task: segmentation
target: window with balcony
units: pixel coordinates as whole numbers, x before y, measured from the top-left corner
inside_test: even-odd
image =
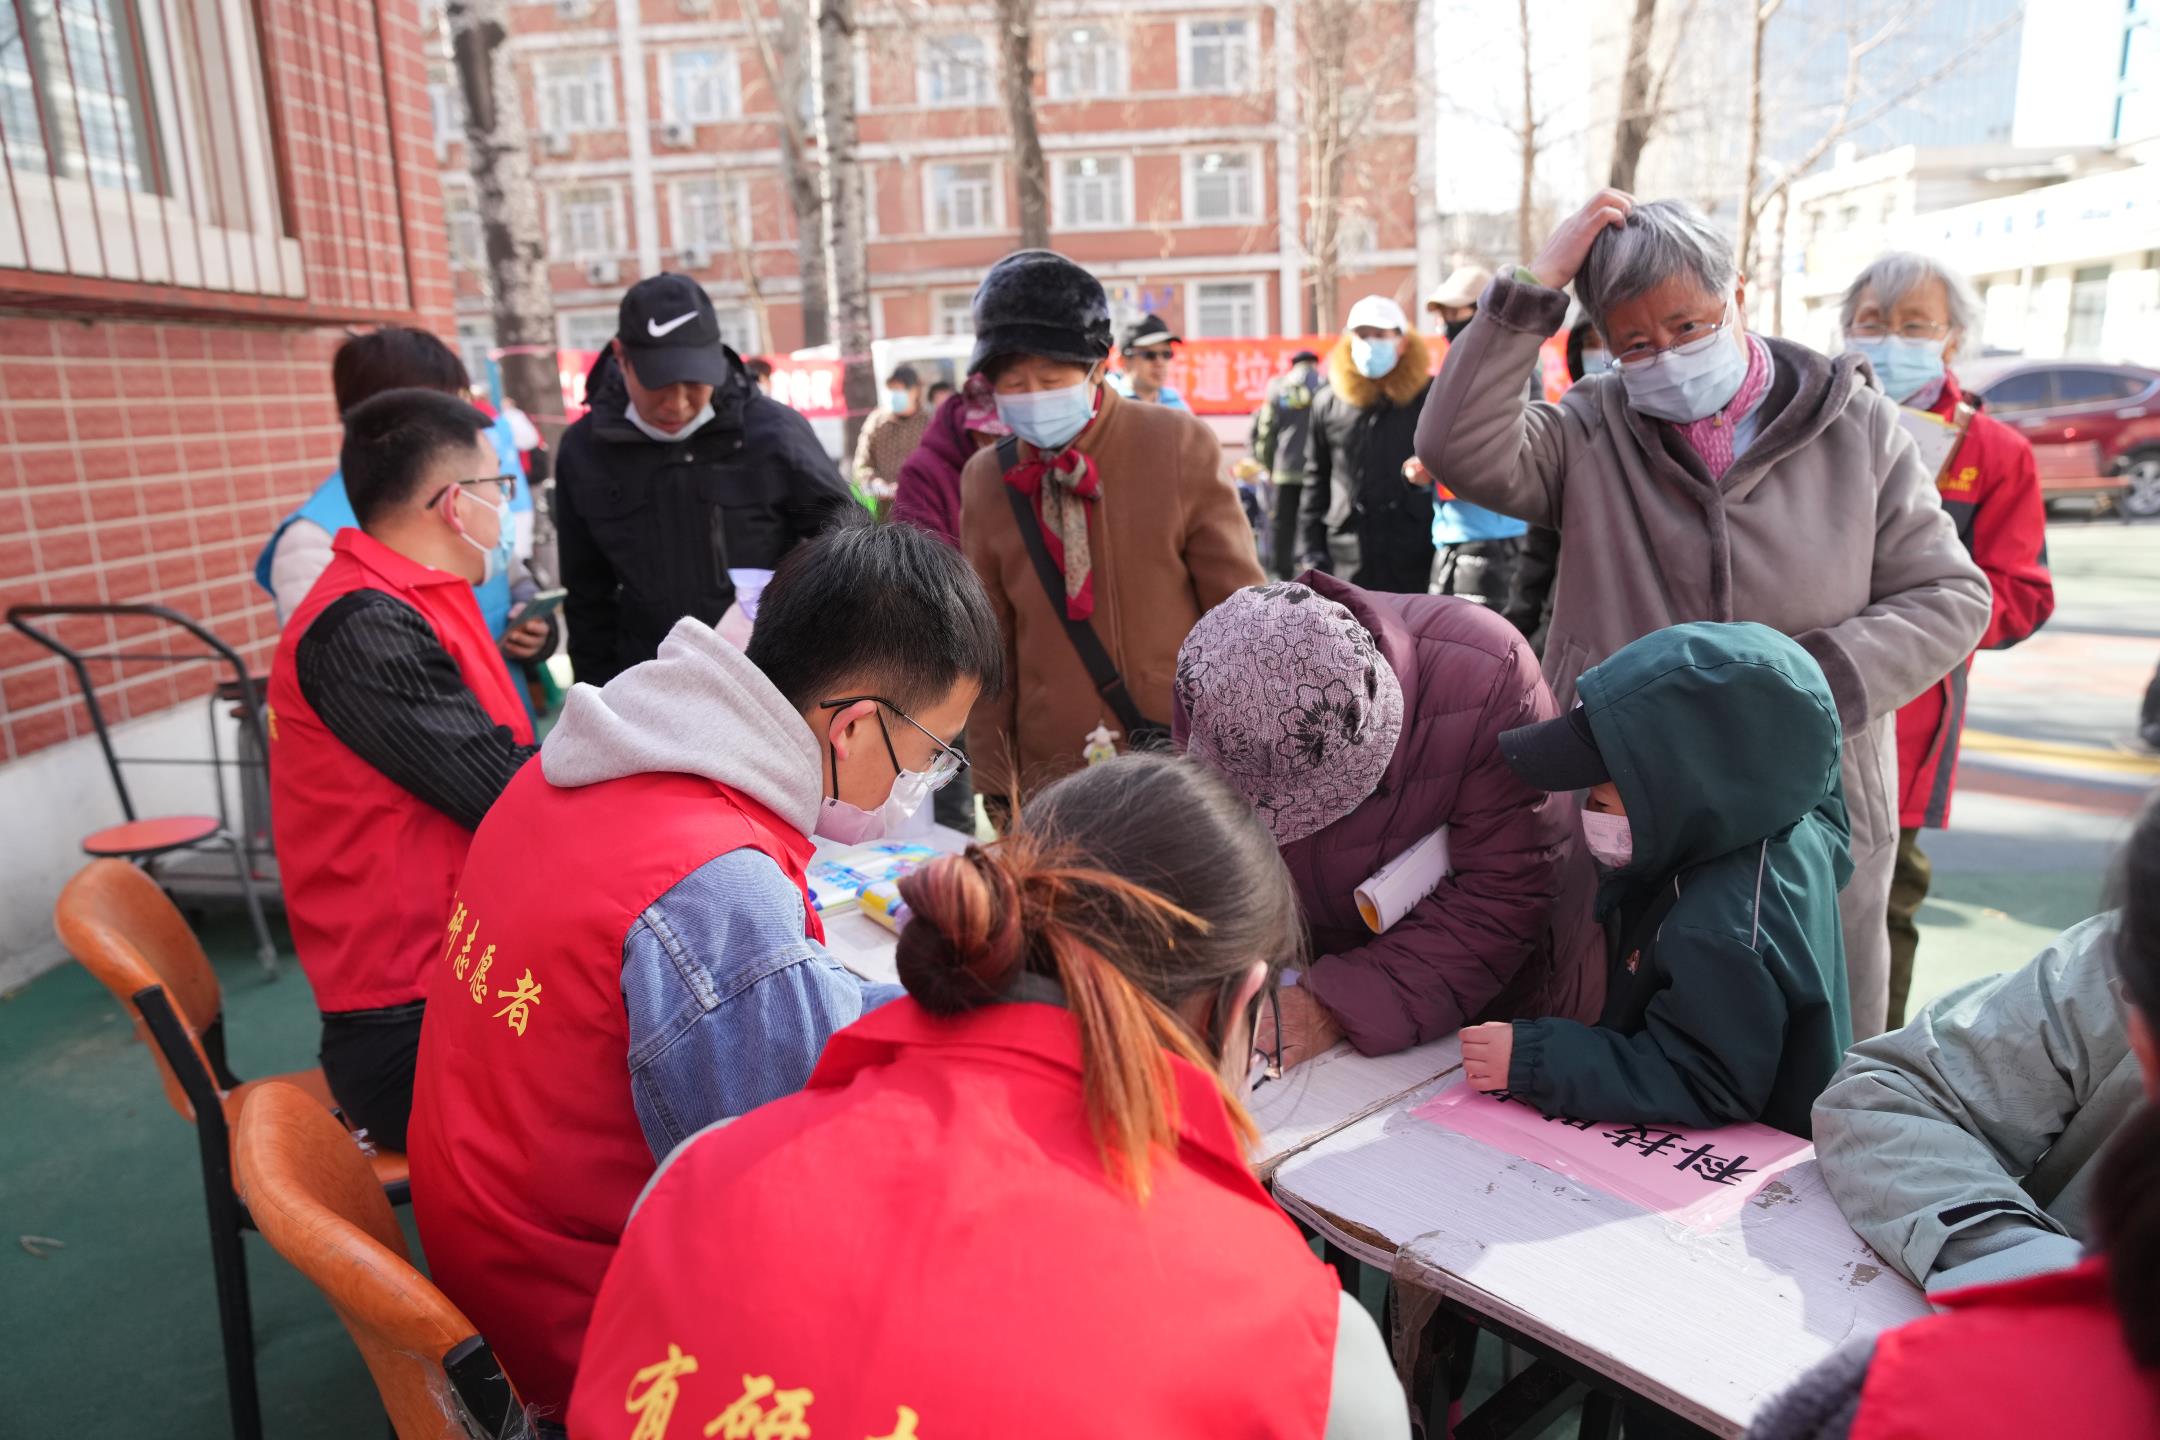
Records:
[[[1185,156],[1186,194],[1186,219],[1192,223],[1211,224],[1251,223],[1258,219],[1257,159],[1251,151],[1207,151]]]
[[[615,258],[622,249],[619,196],[614,188],[606,186],[586,186],[567,188],[557,193],[554,211],[555,221],[551,260],[582,262]]]
[[[1196,338],[1235,338],[1263,334],[1265,307],[1261,281],[1256,280],[1198,282],[1191,289],[1187,333]]]
[[[1046,73],[1047,96],[1054,100],[1077,100],[1122,95],[1127,88],[1125,47],[1120,39],[1100,25],[1065,28],[1054,33],[1049,40]]]
[[[1122,228],[1131,224],[1131,173],[1129,160],[1114,156],[1060,157],[1056,163],[1056,205],[1058,227],[1078,230]]]
[[[994,102],[994,70],[986,42],[976,35],[955,35],[925,38],[921,43],[918,65],[918,93],[920,103],[927,106],[980,106]]]
[[[605,56],[550,57],[535,62],[535,87],[539,112],[539,127],[544,134],[558,135],[606,129],[616,124],[612,72]]]
[[[1245,19],[1211,19],[1182,21],[1179,30],[1179,70],[1181,91],[1200,93],[1245,93],[1253,88],[1257,70],[1257,38],[1253,23]]]
[[[662,88],[663,118],[670,123],[708,123],[737,118],[741,115],[740,78],[734,52],[716,47],[669,51],[662,60]]]
[[[739,177],[705,177],[677,182],[673,188],[674,232],[682,248],[724,253],[752,242],[746,185]]]
[[[997,166],[991,162],[932,164],[926,168],[926,214],[931,234],[958,235],[992,232],[999,228],[1001,211]]]
[[[287,235],[275,164],[261,54],[250,10],[211,0],[15,0],[0,10],[0,246],[0,264],[66,274],[293,297],[305,292],[298,244]]]

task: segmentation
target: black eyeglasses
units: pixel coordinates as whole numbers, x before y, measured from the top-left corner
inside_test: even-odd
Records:
[[[499,487],[499,499],[506,504],[516,499],[519,478],[516,474],[501,474],[454,481],[436,494],[429,503],[431,507],[453,488],[470,490],[473,486],[492,485]]]
[[[878,712],[881,734],[896,774],[907,769],[899,761],[883,717],[884,711],[889,710],[928,738],[936,748],[936,753],[924,773],[931,793],[940,790],[968,765],[967,757],[915,720],[893,702],[875,695],[859,695],[819,701],[819,709],[836,710],[865,701],[875,702],[880,708]]]

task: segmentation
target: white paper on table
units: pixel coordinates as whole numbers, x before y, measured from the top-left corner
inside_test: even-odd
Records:
[[[1353,894],[1363,922],[1376,934],[1385,933],[1417,904],[1430,895],[1450,872],[1448,827],[1444,825],[1419,840],[1368,878]]]

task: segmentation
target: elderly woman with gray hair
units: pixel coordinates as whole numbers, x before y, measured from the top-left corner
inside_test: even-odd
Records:
[[[1923,255],[1895,251],[1878,258],[1858,274],[1844,295],[1841,320],[1845,348],[1864,357],[1884,390],[1895,401],[1966,549],[1990,581],[1993,608],[1980,648],[2006,649],[2032,634],[2052,613],[2055,600],[2045,552],[2046,512],[2031,444],[2010,427],[1975,408],[1947,365],[1977,333],[1982,317],[1978,299],[1962,274]],[[1931,865],[1918,843],[1918,830],[1948,826],[1967,692],[1969,656],[1897,713],[1899,837],[1887,912],[1890,952],[1887,1026],[1902,1027],[1919,937],[1916,916],[1932,881]]]
[[[1891,399],[1884,396],[1857,354],[1830,359],[1796,344],[1746,331],[1744,283],[1728,244],[1693,207],[1604,190],[1558,228],[1532,263],[1494,281],[1429,394],[1416,437],[1419,460],[1458,496],[1561,532],[1559,579],[1542,666],[1560,704],[1571,702],[1578,675],[1642,635],[1684,621],[1758,621],[1791,635],[1821,664],[1839,711],[1855,873],[1840,898],[1856,1037],[1884,1028],[1888,972],[1887,901],[1898,831],[1891,729],[1895,712],[1960,664],[1989,620],[1989,584],[1965,551]],[[1526,400],[1520,378],[1567,313],[1569,283],[1618,364],[1577,384],[1556,404]]]

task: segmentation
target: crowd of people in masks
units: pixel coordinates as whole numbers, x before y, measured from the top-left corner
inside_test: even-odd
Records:
[[[506,661],[554,643],[487,599],[516,549],[517,461],[444,370],[340,382],[342,470],[266,550],[329,534],[330,560],[288,610],[268,715],[279,857],[332,1090],[350,1121],[410,1156],[414,1212],[433,1278],[488,1339],[542,1430],[650,1440],[733,1414],[865,1435],[1094,1433],[1105,1393],[1133,1433],[1406,1437],[1409,1411],[1378,1328],[1286,1223],[1249,1167],[1251,1081],[1344,1046],[1371,1057],[1459,1034],[1466,1083],[1561,1114],[1692,1127],[1755,1121],[1813,1139],[1839,1206],[1886,1262],[1944,1299],[1943,1313],[1839,1354],[1756,1420],[1761,1436],[2028,1434],[2075,1412],[2088,1433],[2145,1433],[2160,1417],[2150,1169],[2160,1160],[2160,810],[2148,809],[2122,853],[2118,908],[2065,932],[2024,970],[1962,988],[1903,1018],[1926,863],[1916,831],[1946,823],[1971,653],[2030,635],[2053,608],[2031,450],[1974,406],[1949,368],[1979,321],[1964,279],[1921,256],[1888,255],[1853,280],[1837,356],[1748,330],[1745,282],[1727,242],[1690,206],[1604,191],[1507,272],[1454,275],[1431,300],[1445,356],[1387,296],[1359,299],[1328,354],[1298,354],[1254,422],[1275,502],[1257,538],[1210,431],[1165,382],[1177,335],[1151,315],[1117,333],[1102,283],[1052,251],[1009,254],[980,283],[966,380],[936,403],[904,368],[842,475],[803,418],[763,393],[694,281],[664,274],[633,286],[555,462],[565,629],[578,681],[542,742]],[[977,842],[903,878],[897,986],[864,981],[832,957],[807,877],[815,847],[886,837],[928,805]],[[1381,927],[1354,900],[1367,876],[1444,829],[1446,874]],[[1565,330],[1571,386],[1554,402],[1533,381],[1540,345]]]

